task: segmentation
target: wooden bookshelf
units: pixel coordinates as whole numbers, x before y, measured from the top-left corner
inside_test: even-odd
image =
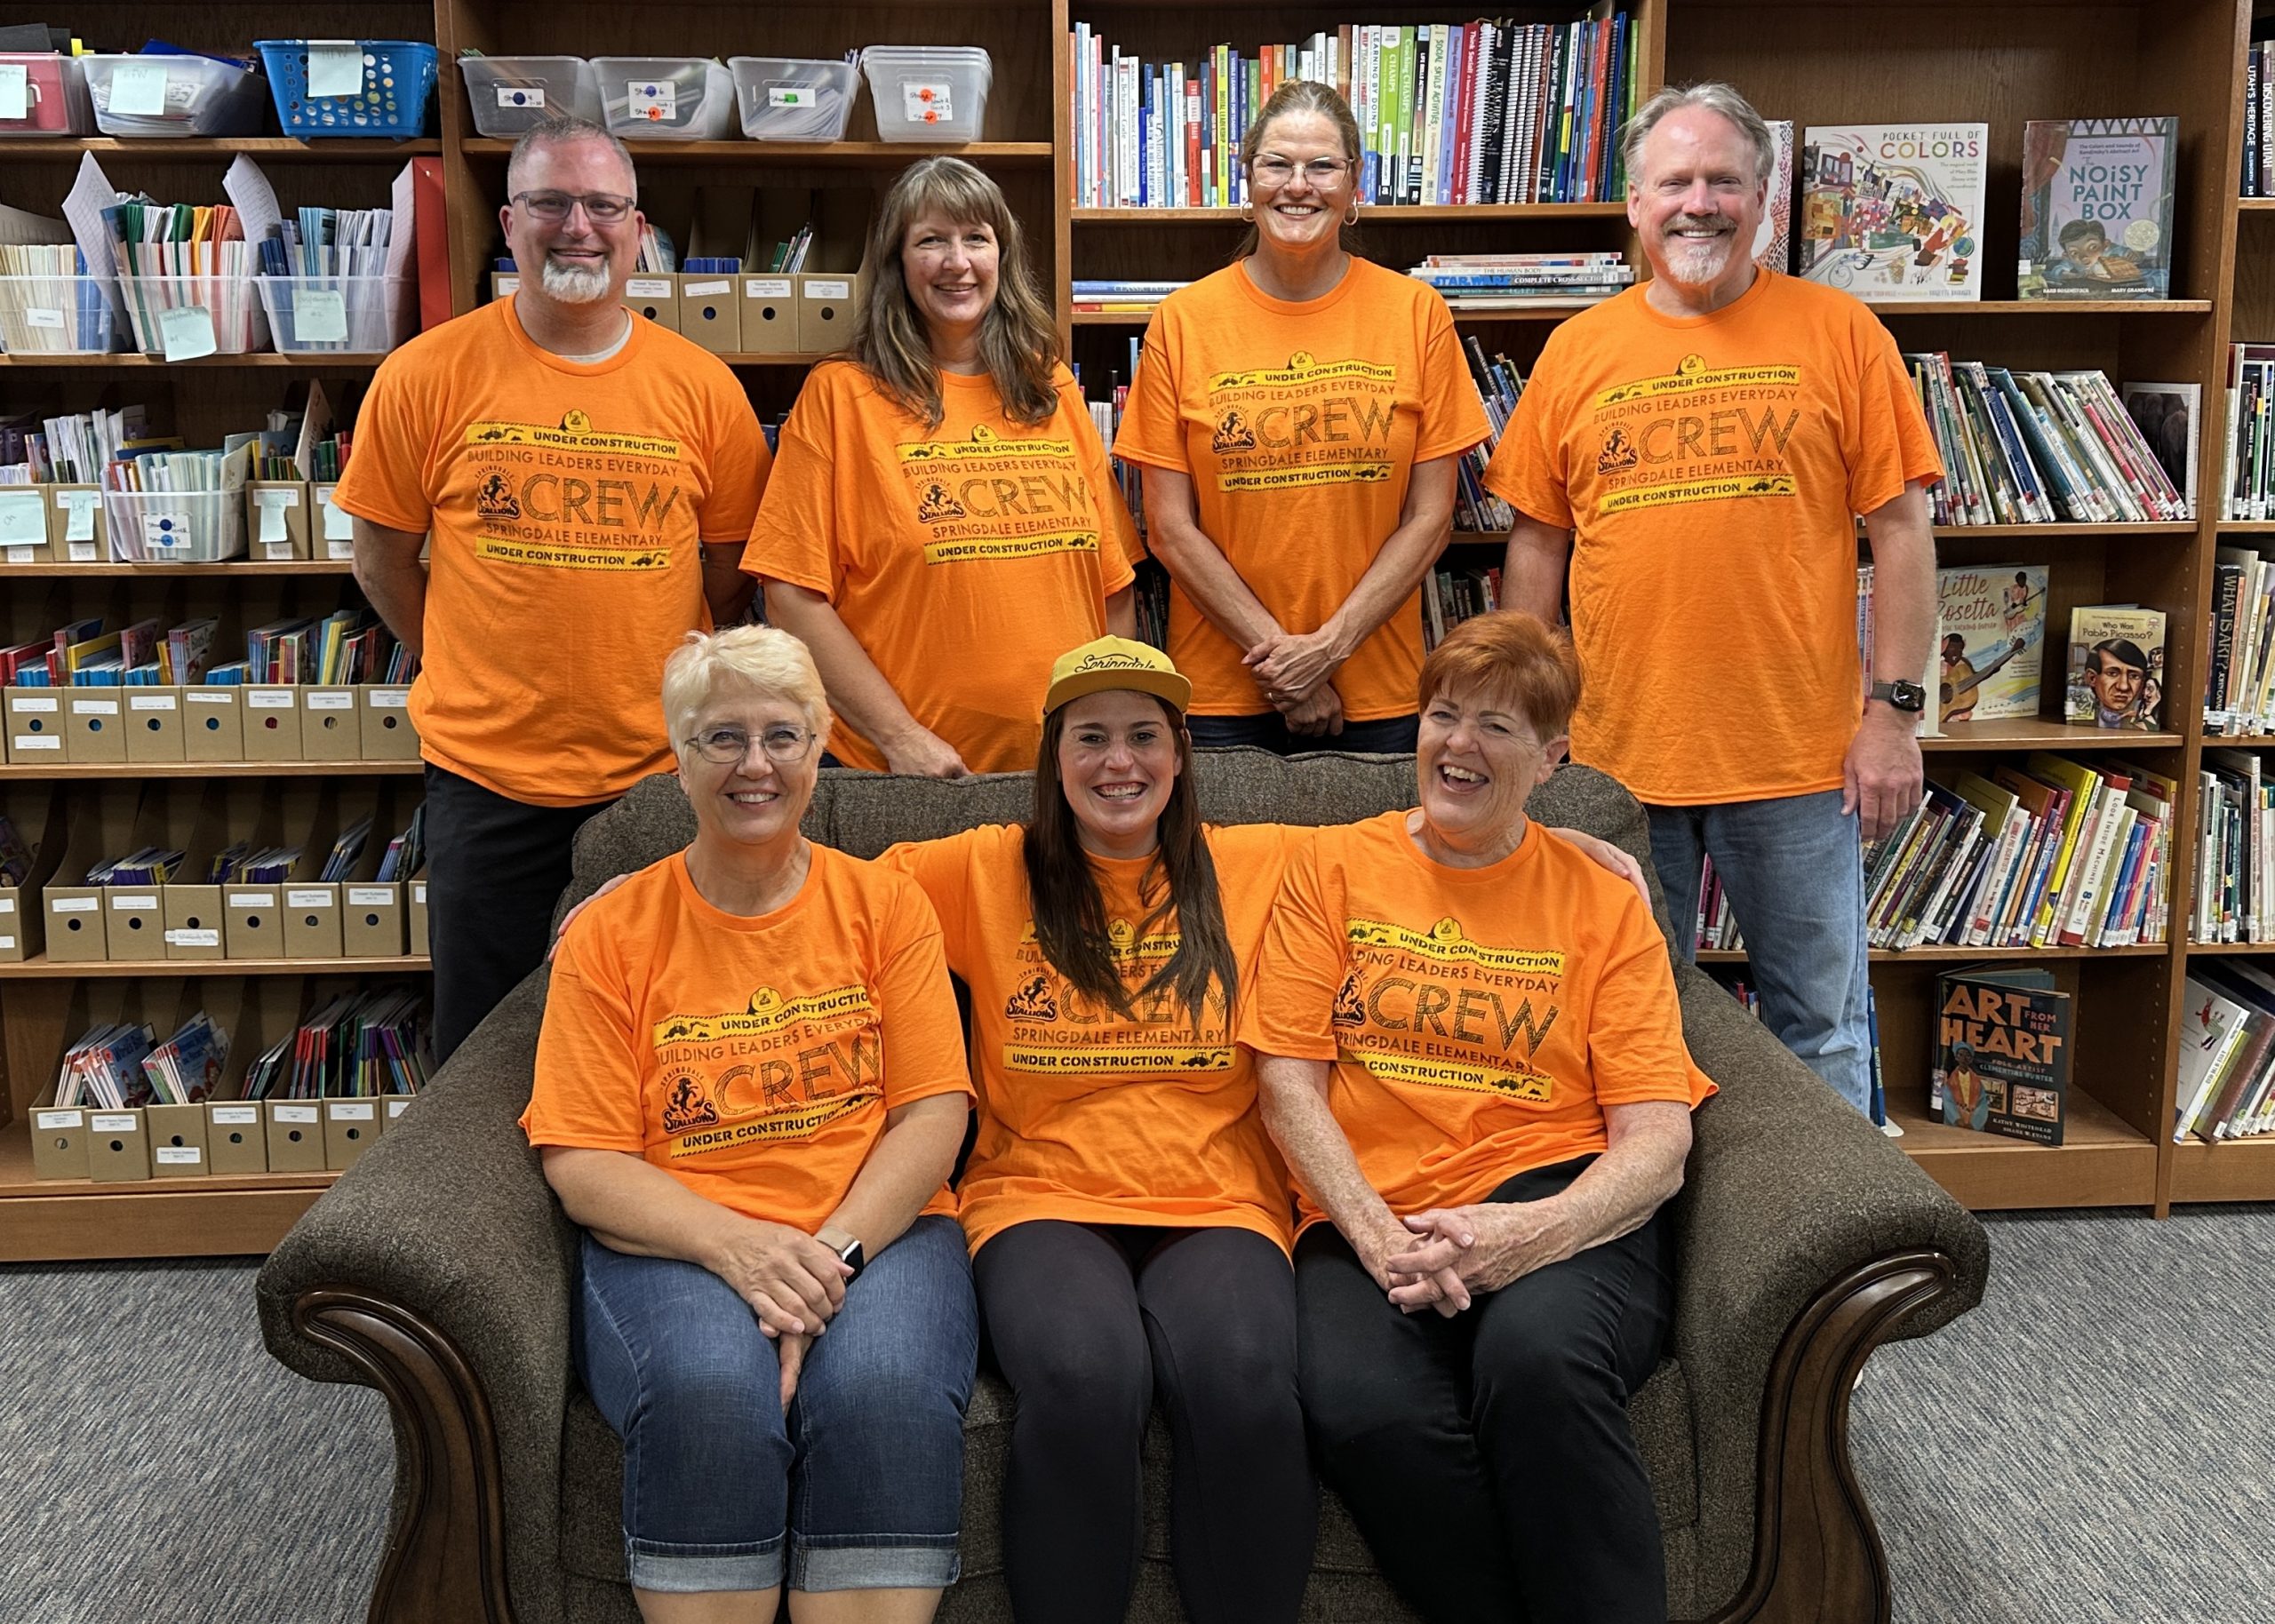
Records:
[[[55,962],[40,954],[21,962],[0,962],[0,980],[74,981],[83,979],[196,978],[212,976],[417,974],[432,970],[431,959],[421,954],[387,958],[240,959],[191,960]]]

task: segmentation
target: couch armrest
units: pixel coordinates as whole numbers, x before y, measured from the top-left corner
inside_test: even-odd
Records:
[[[569,1381],[573,1235],[515,1122],[529,1096],[545,972],[529,977],[465,1042],[423,1095],[294,1227],[259,1271],[257,1294],[266,1345],[278,1360],[315,1380],[369,1385],[386,1394],[395,1433],[398,1466],[389,1539],[368,1617],[375,1624],[451,1620],[553,1621],[564,1616],[558,1554],[561,1441]]]
[[[1930,1333],[1979,1302],[1987,1273],[1988,1241],[1980,1224],[1704,974],[1679,967],[1678,983],[1690,1051],[1721,1091],[1697,1113],[1696,1144],[1678,1204],[1679,1286],[1672,1347],[1692,1390],[1700,1484],[1696,1604],[1716,1619],[1783,1617],[1872,1618],[1886,1590],[1886,1567],[1869,1509],[1848,1467],[1846,1430],[1848,1394],[1866,1355],[1882,1341]],[[1817,1600],[1789,1615],[1783,1606],[1797,1590]]]

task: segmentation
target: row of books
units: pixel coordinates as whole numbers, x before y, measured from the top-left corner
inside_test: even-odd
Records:
[[[2275,942],[2275,784],[2257,752],[2207,747],[2199,764],[2198,837],[2191,940],[2204,943]]]
[[[1300,79],[1332,85],[1351,107],[1363,139],[1357,196],[1377,205],[1586,202],[1620,197],[1625,181],[1616,133],[1632,114],[1636,98],[1635,29],[1629,12],[1600,0],[1572,22],[1345,25],[1297,42],[1243,52],[1220,43],[1196,61],[1152,61],[1103,41],[1089,23],[1077,23],[1071,36],[1072,200],[1078,208],[1235,206],[1249,201],[1249,180],[1237,159],[1244,131],[1281,83]]]
[[[1169,295],[1190,284],[1182,281],[1109,279],[1077,279],[1072,283],[1072,308],[1075,313],[1151,314]]]
[[[1979,947],[2117,946],[2167,940],[2164,878],[2171,868],[2172,818],[2178,786],[2164,776],[2127,763],[2103,761],[2098,771],[2068,758],[2034,752],[2023,765],[2000,764],[1990,775],[1960,772],[1948,784],[1930,778],[1921,804],[1896,830],[1865,851],[1868,936],[1872,947],[1899,951],[1928,944]]]
[[[1613,296],[1632,283],[1634,272],[1621,251],[1566,253],[1432,254],[1408,273],[1436,289],[1455,313],[1536,307],[1581,307]]]
[[[1501,570],[1497,568],[1439,568],[1425,578],[1421,591],[1424,618],[1425,649],[1434,649],[1449,631],[1466,619],[1500,608]]]
[[[253,628],[245,633],[246,657],[241,661],[209,663],[219,622],[204,617],[160,633],[161,622],[152,617],[114,630],[101,616],[70,623],[45,638],[0,649],[0,686],[28,688],[54,687],[286,684],[406,684],[417,675],[418,661],[368,609],[343,609],[323,617],[290,617]]]
[[[216,885],[283,884],[300,867],[305,844],[256,846],[241,839],[206,857],[186,874],[187,850],[147,844],[120,857],[100,859],[89,866],[83,884],[94,887],[145,887],[176,883]],[[336,836],[311,884],[339,883],[351,879],[373,832],[374,818],[365,814]],[[424,862],[423,802],[403,831],[389,840],[372,884],[401,881],[418,872]]]
[[[2231,344],[2227,378],[2228,434],[2223,449],[2221,519],[2247,522],[2275,518],[2275,343],[2244,342]]]
[[[2247,197],[2275,197],[2275,40],[2253,40],[2248,46],[2246,60],[2246,111],[2239,195]]]
[[[2233,543],[2216,548],[2203,723],[2207,736],[2262,735],[2275,731],[2275,563],[2253,546]]]
[[[404,990],[372,989],[339,994],[301,1020],[296,1029],[255,1059],[247,1070],[243,1097],[249,1100],[301,1100],[419,1094],[434,1069],[428,1038],[430,1014],[425,999]]]
[[[1457,531],[1478,532],[1506,531],[1514,521],[1513,509],[1504,499],[1488,491],[1483,485],[1483,474],[1521,397],[1526,382],[1516,365],[1499,352],[1489,357],[1474,334],[1463,337],[1464,350],[1489,423],[1488,439],[1465,454],[1458,463],[1454,529]]]
[[[128,1023],[102,1023],[92,1028],[65,1050],[52,1103],[63,1107],[84,1105],[122,1111],[150,1104],[186,1104],[204,1101],[219,1087],[229,1048],[229,1035],[200,1010],[161,1045],[150,1025]]]
[[[2178,1055],[2174,1139],[2215,1143],[2275,1134],[2275,976],[2250,961],[2234,959],[2192,959],[2184,985],[2186,1002]]]
[[[2107,377],[2096,370],[2054,372],[2019,370],[1952,359],[1940,351],[1904,356],[1947,474],[1930,492],[1934,522],[1953,526],[2067,522],[2142,522],[2182,521],[2193,517],[2193,457],[2184,458],[2177,477],[2163,465]],[[2141,385],[2127,389],[2187,392],[2193,385]]]

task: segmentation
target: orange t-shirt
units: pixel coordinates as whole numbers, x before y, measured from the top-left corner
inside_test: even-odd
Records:
[[[355,425],[355,451],[337,490],[338,506],[379,527],[430,535],[422,665],[410,703],[426,760],[523,803],[564,807],[611,798],[674,761],[659,697],[663,664],[688,630],[710,626],[698,544],[740,540],[756,507],[770,458],[743,389],[716,356],[636,315],[626,346],[607,362],[580,366],[543,351],[523,332],[505,299],[415,338],[380,365]]]
[[[588,906],[563,937],[554,965],[539,1045],[533,1093],[520,1123],[531,1142],[637,1154],[701,1195],[744,1214],[813,1232],[836,1210],[883,1131],[889,1111],[935,1095],[970,1093],[962,1053],[962,1031],[936,919],[922,892],[903,876],[817,845],[806,880],[792,902],[763,916],[741,917],[715,909],[698,893],[681,853],[651,865]],[[944,1186],[923,1210],[953,1214],[955,1198]]]
[[[1320,833],[1292,859],[1241,1002],[1241,1042],[1264,1054],[1334,1062],[1328,1099],[1367,1179],[1396,1214],[1477,1202],[1515,1174],[1607,1149],[1605,1105],[1676,1100],[1696,1108],[1716,1087],[1693,1064],[1684,1042],[1667,950],[1652,917],[1627,882],[1535,824],[1515,854],[1483,869],[1452,869],[1425,857],[1406,831],[1410,813],[1401,809]],[[1298,1231],[1325,1216],[1297,1182]]]
[[[1041,703],[1054,660],[1069,649],[1106,633],[1105,599],[1132,583],[1136,537],[1093,422],[1070,372],[1058,369],[1058,409],[1049,422],[1031,426],[1009,421],[991,378],[942,373],[943,422],[932,431],[882,394],[860,367],[843,362],[813,370],[780,433],[777,466],[744,553],[744,569],[824,595],[917,721],[954,747],[974,772],[1032,770],[1041,735]],[[838,717],[828,748],[846,765],[882,771],[883,753]]]
[[[1856,628],[1856,518],[1896,498],[1910,481],[1940,478],[1938,456],[1895,342],[1865,304],[1821,285],[1764,271],[1736,301],[1707,317],[1674,318],[1652,310],[1639,286],[1563,322],[1550,338],[1487,473],[1485,485],[1537,521],[1574,529],[1569,614],[1585,679],[1572,732],[1571,757],[1612,774],[1646,803],[1702,804],[1785,797],[1839,788],[1862,705]]]
[[[1286,1176],[1257,1109],[1252,1056],[1233,1044],[1219,1004],[1195,1028],[1179,1001],[1163,993],[1138,1005],[1135,1022],[1091,1005],[1050,966],[1034,938],[1020,828],[997,825],[890,849],[879,860],[914,876],[938,912],[950,966],[971,991],[972,1072],[979,1086],[979,1134],[960,1188],[961,1214],[973,1252],[1002,1230],[1032,1220],[1254,1230],[1286,1248],[1290,1238]],[[1310,832],[1265,824],[1208,831],[1229,942],[1238,966],[1253,957],[1288,855]],[[1147,860],[1091,859],[1127,984],[1133,994],[1176,947],[1175,924],[1140,940],[1134,932],[1150,911],[1138,893]]]
[[[1464,452],[1487,437],[1488,425],[1444,299],[1426,284],[1354,257],[1342,283],[1319,299],[1289,303],[1264,294],[1236,263],[1169,297],[1153,317],[1114,450],[1117,457],[1189,474],[1199,525],[1268,611],[1289,633],[1316,632],[1347,599],[1400,522],[1414,464]],[[1347,718],[1366,720],[1414,713],[1424,651],[1418,591],[1357,649],[1333,680]],[[1251,716],[1273,710],[1241,662],[1244,651],[1213,626],[1172,578],[1168,652],[1193,685],[1193,713]]]

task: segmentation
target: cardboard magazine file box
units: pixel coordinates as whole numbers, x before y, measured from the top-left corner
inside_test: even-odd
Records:
[[[66,754],[74,764],[124,763],[127,760],[124,689],[118,687],[87,688],[69,687],[56,690],[65,697],[64,719],[67,736]]]
[[[41,487],[47,496],[47,521],[51,559],[56,562],[94,563],[104,561],[108,555],[108,534],[100,487],[94,484],[69,483]]]
[[[815,231],[797,281],[799,349],[809,354],[841,350],[850,340],[855,314],[867,282],[866,248],[874,199],[867,190],[826,188],[813,192],[810,218]]]
[[[352,686],[311,686],[299,689],[302,759],[331,762],[352,761],[363,759],[362,726],[356,691]]]
[[[739,322],[742,354],[780,356],[800,353],[794,277],[779,275],[746,275],[740,279],[742,307]]]
[[[298,687],[291,685],[249,685],[241,689],[243,744],[242,759],[250,761],[294,762],[307,760],[302,744],[302,714]]]
[[[311,483],[309,487],[313,509],[311,551],[312,556],[331,561],[351,561],[354,555],[353,516],[337,506],[333,498],[338,488],[338,482]]]
[[[406,884],[406,917],[408,951],[412,957],[431,957],[428,911],[427,872],[423,866]]]
[[[741,352],[740,311],[734,275],[686,275],[680,277],[679,330],[694,343],[714,354],[729,354]]]
[[[311,559],[311,516],[313,505],[307,483],[296,481],[249,481],[244,489],[249,555],[255,561],[281,561]]]
[[[417,1100],[417,1095],[389,1095],[381,1096],[386,1124],[389,1127],[393,1127]]]
[[[348,1098],[328,1098],[323,1101],[324,1166],[342,1172],[357,1162],[387,1126],[387,1117],[379,1096]]]
[[[185,686],[181,690],[183,727],[183,758],[187,761],[234,762],[245,760],[243,713],[244,690],[241,686],[226,684]]]
[[[108,959],[116,962],[156,962],[166,958],[164,897],[171,886],[156,883],[114,884],[102,888]],[[132,832],[124,844],[100,856],[113,858],[147,846],[185,852],[185,864],[196,840],[204,791],[195,783],[159,781],[145,786]]]
[[[144,1111],[140,1109],[116,1111],[91,1107],[88,1113],[87,1156],[89,1177],[96,1182],[148,1182],[152,1176],[152,1161]]]
[[[267,1173],[267,1134],[259,1101],[209,1100],[202,1106],[207,1118],[206,1141],[210,1173],[215,1176]]]
[[[361,759],[366,760],[414,760],[419,759],[419,741],[409,711],[411,689],[408,685],[365,684],[356,689],[360,710]]]
[[[406,943],[403,883],[377,880],[390,840],[408,824],[421,794],[415,789],[399,794],[394,784],[372,784],[360,792],[343,791],[339,821],[343,829],[370,810],[373,824],[363,849],[337,888],[339,894],[340,953],[347,958],[401,958]]]
[[[260,825],[262,785],[240,780],[209,783],[188,841],[180,879],[162,888],[161,898],[164,957],[171,960],[220,960],[226,956],[225,914],[222,884],[202,878],[212,872],[214,860],[237,840],[246,838]]]
[[[72,808],[68,843],[53,872],[57,879],[44,886],[40,895],[47,956],[52,963],[100,962],[109,958],[103,888],[83,883],[89,870],[106,859],[124,856],[136,849],[143,790],[139,786],[112,784]]]
[[[325,1150],[320,1102],[310,1100],[268,1100],[263,1105],[267,1146],[267,1171],[274,1173],[320,1172],[325,1169]]]
[[[228,1026],[232,1039],[220,1085],[204,1104],[209,1169],[214,1177],[268,1172],[267,1119],[262,1102],[244,1098],[245,1078],[254,1060],[296,1029],[303,984],[296,978],[261,977],[241,982],[242,995],[235,1023]],[[221,1018],[209,1002],[208,1013]]]
[[[0,710],[4,710],[7,760],[12,765],[58,765],[70,761],[64,704],[68,689],[11,687],[0,690]]]
[[[20,566],[53,561],[44,498],[41,486],[0,486],[0,562]]]
[[[521,278],[518,272],[494,272],[491,278],[491,294],[492,301],[507,298],[517,291]]]
[[[185,759],[181,689],[172,686],[129,687],[118,690],[124,697],[124,723],[127,760],[137,763],[180,762]]]
[[[229,959],[335,958],[340,956],[338,888],[318,880],[337,832],[335,804],[329,788],[313,780],[290,781],[271,792],[253,848],[297,847],[298,854],[283,880],[229,884],[222,888],[226,955]]]
[[[678,279],[672,275],[643,275],[629,277],[626,283],[623,301],[626,307],[659,325],[675,332],[681,330],[678,304]]]
[[[44,888],[58,872],[68,844],[68,812],[66,790],[60,785],[28,785],[0,798],[0,812],[8,816],[31,849],[31,866],[22,885],[0,885],[0,963],[21,962],[39,953],[45,941],[45,919],[41,900]]]
[[[87,1107],[82,1106],[59,1107],[53,1104],[55,1087],[50,1083],[29,1111],[34,1178],[39,1181],[89,1178]]]

